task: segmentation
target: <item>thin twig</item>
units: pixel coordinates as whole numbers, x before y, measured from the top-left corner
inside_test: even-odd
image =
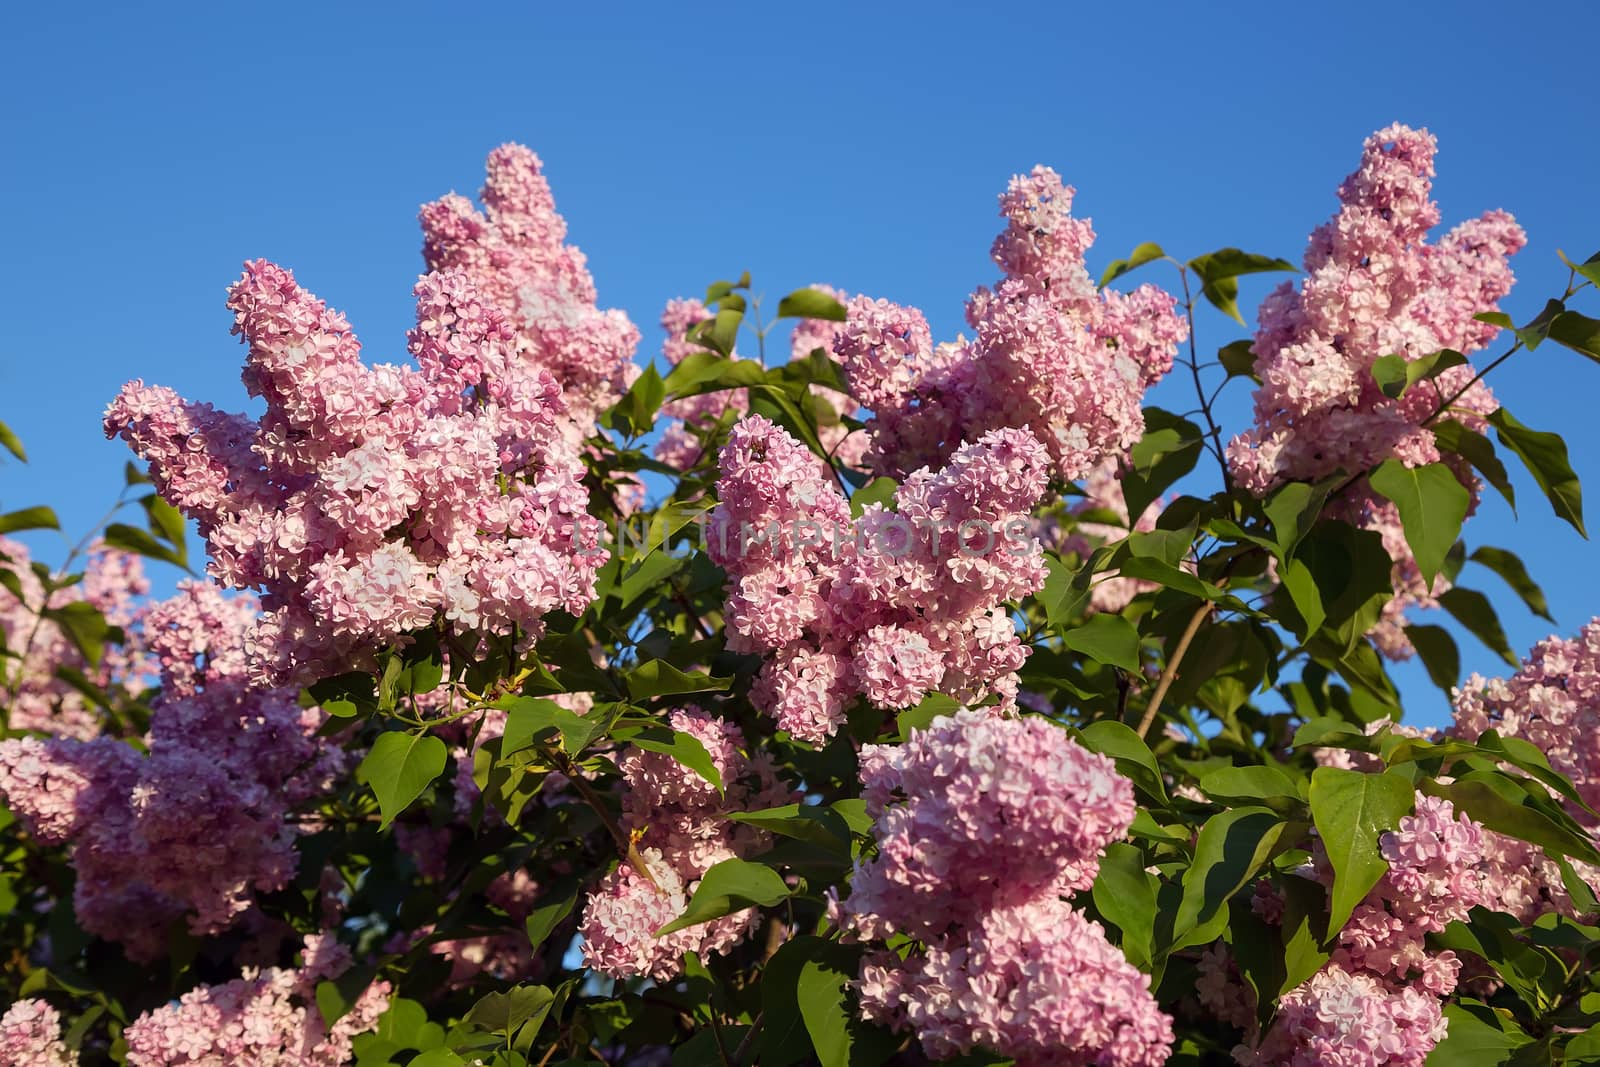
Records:
[[[1156,718],[1163,701],[1177,675],[1178,669],[1189,647],[1201,625],[1213,610],[1213,604],[1208,601],[1201,604],[1189,621],[1160,677],[1155,691],[1141,721],[1137,731],[1141,738],[1145,737]]]
[[[620,827],[602,800],[581,776],[571,760],[561,754],[551,752],[552,760],[571,783],[582,798],[597,814],[612,837],[619,851],[625,856],[626,860],[648,883],[659,891],[661,887],[656,881],[632,839]]]

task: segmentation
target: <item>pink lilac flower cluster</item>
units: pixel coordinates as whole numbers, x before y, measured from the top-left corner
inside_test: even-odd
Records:
[[[1441,933],[1451,921],[1465,921],[1472,908],[1485,902],[1482,867],[1486,831],[1464,814],[1457,814],[1449,801],[1417,793],[1414,814],[1400,818],[1397,829],[1380,835],[1379,848],[1388,868],[1339,933],[1331,962],[1349,972],[1370,974],[1395,986],[1412,985],[1439,998],[1454,991],[1461,965],[1453,951],[1430,952],[1425,945],[1425,935]],[[1319,853],[1318,876],[1326,885],[1332,882],[1331,869]]]
[[[1524,234],[1508,213],[1494,211],[1462,224],[1431,245],[1426,235],[1439,221],[1438,205],[1430,200],[1436,142],[1428,132],[1395,124],[1367,138],[1360,167],[1339,187],[1339,213],[1312,234],[1304,260],[1306,276],[1299,289],[1286,282],[1261,303],[1253,349],[1260,387],[1255,394],[1255,427],[1231,441],[1226,452],[1234,479],[1259,496],[1290,480],[1317,480],[1341,471],[1354,476],[1391,457],[1415,467],[1442,459],[1429,423],[1444,401],[1450,401],[1448,416],[1477,431],[1499,404],[1469,365],[1456,366],[1395,400],[1385,396],[1370,372],[1376,360],[1391,354],[1414,360],[1448,348],[1467,355],[1485,346],[1498,331],[1473,316],[1495,310],[1514,280],[1506,260],[1526,243]],[[1330,506],[1337,516],[1382,533],[1396,562],[1393,577],[1397,598],[1373,635],[1389,656],[1410,655],[1401,611],[1406,604],[1430,605],[1447,583],[1425,583],[1407,546],[1393,506],[1360,482]],[[1476,496],[1476,479],[1465,466],[1451,464]]]
[[[175,1002],[141,1015],[124,1032],[129,1067],[179,1067],[185,1065],[247,1064],[251,1067],[341,1067],[353,1059],[352,1038],[375,1029],[388,1004],[390,986],[382,980],[369,985],[332,1027],[325,1024],[314,993],[319,982],[340,977],[351,965],[350,951],[326,934],[306,937],[301,967],[246,970],[240,978],[219,985],[195,987]]]
[[[1256,1040],[1254,999],[1233,974],[1213,965],[1197,988],[1202,1004],[1244,1028],[1251,1042],[1237,1051],[1241,1063],[1262,1065],[1341,1063],[1356,1065],[1420,1064],[1445,1032],[1440,1002],[1456,990],[1463,964],[1453,951],[1431,951],[1425,936],[1440,933],[1453,921],[1465,921],[1474,906],[1492,903],[1491,834],[1445,800],[1417,793],[1413,814],[1401,818],[1396,829],[1380,835],[1379,848],[1388,868],[1337,935],[1329,963],[1317,975],[1280,1000],[1275,1021],[1264,1036]],[[1269,924],[1282,922],[1282,900],[1262,882],[1251,905]],[[1330,886],[1333,871],[1319,844],[1306,875]],[[1371,1020],[1381,1017],[1385,1022],[1375,1031]]]
[[[1542,751],[1553,768],[1568,778],[1589,807],[1600,805],[1600,619],[1593,619],[1571,640],[1553,636],[1536,644],[1520,669],[1509,679],[1486,679],[1475,673],[1453,693],[1454,721],[1449,734],[1474,742],[1488,730],[1531,743]],[[1526,924],[1550,910],[1572,915],[1574,906],[1563,882],[1560,869],[1539,847],[1496,833],[1486,833],[1485,890],[1495,908],[1517,916]],[[1600,843],[1600,822],[1578,805],[1569,803],[1569,811]],[[1574,860],[1575,873],[1593,886],[1600,886],[1600,871]]]
[[[79,1061],[76,1053],[68,1049],[61,1038],[61,1023],[59,1013],[45,1001],[37,999],[22,999],[10,1006],[0,1018],[0,1067],[76,1067]]]
[[[174,599],[152,607],[146,617],[146,637],[152,653],[164,666],[164,692],[154,704],[145,753],[113,738],[12,739],[0,742],[0,796],[30,833],[45,845],[68,844],[75,871],[74,908],[84,930],[122,945],[131,959],[148,962],[167,953],[169,924],[181,918],[195,934],[214,934],[230,927],[251,909],[257,893],[274,892],[289,883],[295,873],[294,826],[288,819],[293,808],[326,789],[344,768],[343,750],[320,744],[315,735],[325,718],[319,710],[299,707],[294,689],[251,690],[242,674],[245,610],[228,602],[209,583],[187,582]]]
[[[91,552],[81,582],[46,596],[26,545],[0,535],[0,568],[15,577],[15,589],[0,583],[0,645],[12,655],[0,660],[0,690],[9,696],[5,724],[12,730],[88,740],[101,732],[105,718],[84,693],[62,676],[64,671],[78,674],[103,689],[135,698],[154,678],[154,670],[141,638],[142,601],[150,589],[139,556],[100,547]],[[99,611],[110,625],[123,629],[124,641],[107,644],[98,663],[91,664],[56,621],[40,618],[41,609],[59,609],[82,602]]]
[[[580,440],[593,431],[596,415],[614,402],[639,373],[633,359],[640,331],[621,310],[600,310],[596,305],[596,288],[582,252],[564,242],[567,224],[557,210],[538,155],[522,145],[504,144],[489,155],[480,213],[467,198],[452,194],[424,206],[420,214],[427,267],[434,272],[460,271],[468,283],[508,327],[511,356],[520,363],[548,371],[562,389],[574,440]]]
[[[1026,1065],[1142,1065],[1164,1063],[1173,1038],[1170,1020],[1158,1009],[1147,980],[1106,938],[1104,929],[1061,899],[1092,884],[1104,847],[1124,834],[1136,813],[1131,787],[1108,758],[1088,752],[1047,720],[1006,718],[987,710],[965,710],[937,720],[901,746],[868,746],[862,751],[861,776],[867,814],[874,819],[875,856],[857,861],[848,899],[833,902],[829,913],[852,935],[878,940],[907,935],[920,943],[903,951],[876,949],[864,957],[858,985],[864,1015],[899,1030],[913,1030],[930,1056],[945,1059],[981,1046]]]
[[[658,937],[656,931],[682,914],[700,879],[716,863],[748,854],[766,841],[761,831],[725,819],[727,812],[765,809],[791,802],[793,794],[777,780],[766,754],[746,755],[742,730],[693,705],[672,711],[667,722],[674,731],[694,737],[705,748],[724,786],[721,790],[669,755],[631,747],[618,762],[624,783],[622,828],[636,841],[647,872],[625,860],[589,894],[581,927],[585,964],[616,978],[647,977],[662,981],[680,973],[685,951],[705,956],[726,953],[746,937],[758,921],[755,911],[736,913]]]
[[[1146,389],[1170,370],[1177,344],[1187,336],[1187,325],[1171,296],[1149,284],[1127,294],[1097,289],[1084,264],[1084,253],[1095,237],[1089,221],[1070,216],[1074,190],[1043,166],[1013,179],[999,202],[1007,227],[995,240],[991,254],[1004,276],[994,289],[978,288],[967,302],[966,317],[975,337],[935,347],[921,311],[863,297],[850,301],[848,320],[833,344],[857,400],[873,412],[871,460],[880,472],[895,475],[942,462],[958,447],[1000,427],[1026,428],[1048,448],[1056,475],[1067,481],[1083,477],[1106,457],[1122,454],[1143,435],[1142,398]]]
[[[719,502],[707,524],[708,555],[727,570],[731,586],[725,607],[729,648],[739,652],[771,653],[752,688],[751,699],[796,739],[816,743],[833,736],[858,694],[881,708],[907,708],[935,690],[971,703],[996,695],[1009,703],[1016,695],[1016,673],[1028,655],[1003,604],[1039,589],[1045,577],[1041,550],[1027,517],[1047,486],[1049,456],[1026,430],[998,429],[957,450],[943,469],[914,471],[895,492],[896,511],[872,504],[853,520],[848,502],[803,446],[764,417],[751,416],[736,424],[720,454]]]
[[[228,302],[248,349],[243,380],[267,405],[259,420],[224,414],[137,381],[126,386],[105,415],[107,433],[122,436],[149,465],[162,496],[197,521],[211,553],[210,573],[226,587],[260,589],[266,611],[246,641],[256,681],[287,685],[370,664],[373,652],[440,618],[463,633],[538,634],[549,609],[582,610],[592,597],[595,571],[604,560],[575,449],[563,434],[568,412],[557,380],[519,349],[517,329],[460,268],[426,276],[416,285],[418,326],[409,335],[420,369],[361,363],[359,345],[345,318],[299,287],[287,270],[255,260],[231,289]]]
[[[1592,807],[1600,806],[1600,617],[1590,621],[1573,639],[1552,636],[1536,644],[1519,670],[1509,679],[1486,679],[1475,673],[1453,693],[1454,715],[1452,734],[1473,742],[1490,728],[1505,737],[1516,737],[1535,745],[1544,753],[1553,768],[1571,780],[1586,803]],[[1593,826],[1594,818],[1573,805],[1572,815]]]
[[[1348,972],[1332,964],[1280,999],[1276,1018],[1264,1041],[1257,1048],[1239,1047],[1234,1056],[1243,1067],[1421,1067],[1448,1031],[1437,998],[1412,986],[1393,987],[1370,975]]]

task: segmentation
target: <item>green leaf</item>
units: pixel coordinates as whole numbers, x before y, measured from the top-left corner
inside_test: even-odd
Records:
[[[380,735],[355,772],[357,779],[371,788],[378,801],[382,815],[381,829],[386,827],[415,800],[444,771],[448,754],[447,745],[437,737],[392,731]]]
[[[1138,244],[1127,258],[1115,260],[1107,266],[1099,281],[1099,287],[1103,288],[1116,279],[1143,265],[1165,257],[1166,254],[1160,245],[1150,242]]]
[[[129,525],[114,523],[107,526],[103,534],[103,540],[109,547],[169,563],[187,570],[187,563],[185,558],[144,530]]]
[[[1271,493],[1264,502],[1263,509],[1271,525],[1281,559],[1292,557],[1319,517],[1333,485],[1330,480],[1317,483],[1290,482]]]
[[[1340,931],[1348,921],[1353,910],[1388,869],[1379,851],[1380,834],[1396,829],[1400,818],[1413,812],[1415,789],[1409,780],[1396,773],[1370,774],[1330,767],[1318,767],[1311,776],[1310,801],[1313,822],[1323,842],[1334,872],[1328,928],[1330,934]]]
[[[426,1011],[417,1001],[397,996],[390,1001],[389,1007],[378,1020],[375,1034],[379,1039],[389,1042],[398,1049],[425,1050],[438,1047],[443,1043],[444,1029],[439,1024],[429,1022]]]
[[[500,747],[501,756],[507,756],[532,746],[552,730],[560,735],[562,751],[569,757],[578,757],[605,727],[602,717],[597,714],[593,717],[581,716],[548,698],[528,697],[515,697],[497,701],[495,706],[506,709],[507,717]]]
[[[1418,786],[1424,793],[1449,799],[1454,807],[1490,829],[1542,847],[1554,853],[1575,858],[1591,864],[1600,864],[1600,855],[1589,836],[1558,809],[1553,811],[1541,810],[1527,793],[1507,776],[1499,772],[1472,772],[1448,783],[1424,779]]]
[[[774,905],[789,897],[792,891],[771,867],[739,859],[728,859],[713,865],[700,881],[683,915],[658,930],[657,937],[752,907]]]
[[[647,432],[654,426],[655,417],[666,396],[666,385],[654,366],[650,363],[612,408],[608,424],[620,432],[631,435]]]
[[[1516,508],[1515,491],[1505,467],[1498,457],[1492,442],[1481,434],[1465,427],[1453,420],[1441,420],[1432,426],[1439,449],[1444,452],[1454,453],[1466,459],[1502,496],[1515,513]]]
[[[1393,399],[1399,398],[1418,382],[1434,378],[1444,371],[1468,363],[1466,357],[1459,352],[1449,349],[1443,350],[1411,360],[1401,355],[1394,354],[1382,356],[1375,360],[1371,370],[1371,375],[1384,395]]]
[[[1222,913],[1231,897],[1253,881],[1260,869],[1284,841],[1285,832],[1295,824],[1286,823],[1277,812],[1261,807],[1241,807],[1227,810],[1209,818],[1202,827],[1196,841],[1193,861],[1182,880],[1182,898],[1173,921],[1172,949],[1183,948],[1213,918]]]
[[[35,529],[61,529],[58,518],[52,508],[45,506],[35,506],[0,515],[0,535],[19,531]]]
[[[1157,880],[1146,871],[1146,862],[1139,848],[1117,841],[1106,848],[1092,892],[1096,910],[1122,932],[1121,949],[1131,963],[1143,970],[1150,970],[1157,902]]]
[[[1326,916],[1327,912],[1327,894],[1322,885],[1292,876],[1278,881],[1278,888],[1283,894],[1285,903],[1280,935],[1284,965],[1283,985],[1269,998],[1274,1002],[1280,994],[1298,986],[1320,970],[1331,954],[1322,947],[1327,940]]]
[[[314,991],[314,998],[325,1025],[331,1027],[351,1009],[370,984],[375,974],[371,969],[357,967],[347,970],[335,980],[318,982]]]
[[[542,985],[522,985],[505,992],[492,992],[482,997],[467,1013],[467,1021],[485,1030],[504,1035],[509,1043],[525,1026],[529,1027],[529,1036],[535,1034],[556,1000],[556,994]]]
[[[542,946],[555,930],[571,913],[577,900],[577,890],[573,889],[554,901],[535,908],[528,916],[525,922],[525,929],[531,945],[536,948]]]
[[[792,317],[844,322],[847,316],[846,308],[836,299],[823,291],[807,287],[795,291],[780,299],[776,318]]]
[[[1456,585],[1436,598],[1440,604],[1471,633],[1513,666],[1517,666],[1520,662],[1512,650],[1492,605],[1486,596],[1480,592]]]
[[[1417,652],[1432,681],[1448,694],[1458,683],[1461,675],[1460,656],[1456,643],[1447,630],[1439,626],[1412,624],[1405,627],[1405,634]]]
[[[1065,646],[1096,661],[1136,673],[1141,670],[1138,630],[1121,615],[1100,613],[1091,616],[1081,624],[1061,631],[1060,636]]]
[[[635,747],[669,756],[713,786],[721,794],[724,790],[723,780],[708,751],[700,740],[692,734],[674,730],[662,725],[651,725],[626,738]]]
[[[1593,319],[1575,311],[1567,310],[1555,316],[1548,326],[1547,338],[1600,363],[1600,320]]]
[[[39,613],[42,618],[56,623],[91,666],[98,666],[106,643],[112,637],[112,629],[100,611],[86,601],[74,601],[55,607],[46,608]]]
[[[732,677],[715,677],[699,671],[686,673],[664,660],[656,659],[641,664],[626,675],[625,682],[630,698],[638,701],[655,697],[695,693],[724,691],[730,687]]]
[[[1253,340],[1243,339],[1228,343],[1218,350],[1218,359],[1229,377],[1254,377],[1255,356],[1253,352]]]
[[[19,460],[26,462],[27,458],[25,450],[20,439],[4,422],[0,422],[0,447],[3,447]]]
[[[1600,1064],[1600,1023],[1582,1032],[1572,1035],[1567,1041],[1564,1051],[1564,1063],[1571,1066],[1582,1065],[1593,1067]]]
[[[731,358],[711,352],[691,352],[669,372],[663,384],[668,396],[678,398],[755,385],[765,381],[766,372],[757,361]]]
[[[370,714],[378,710],[372,675],[357,671],[334,676],[318,681],[305,689],[305,696],[310,699],[308,704],[303,697],[302,703],[308,706],[319,706],[330,715],[339,718],[347,718],[362,714]]]
[[[726,815],[729,820],[757,827],[779,835],[806,842],[831,850],[848,852],[852,832],[843,818],[832,809],[818,805],[789,804],[783,806],[751,812],[733,812]]]
[[[894,479],[887,477],[876,477],[850,496],[850,506],[852,517],[859,518],[870,504],[879,504],[888,507],[894,499],[898,484]]]
[[[899,1043],[883,1030],[863,1024],[850,1001],[849,990],[858,969],[858,951],[838,944],[827,944],[800,966],[795,988],[799,1011],[821,1067],[872,1067],[888,1058]]]
[[[1521,459],[1550,502],[1557,515],[1572,525],[1582,536],[1587,537],[1582,515],[1581,485],[1570,464],[1566,445],[1559,435],[1531,429],[1521,423],[1502,407],[1493,413],[1489,420],[1495,427],[1500,441]]]
[[[800,1011],[797,989],[800,972],[807,962],[828,951],[828,942],[816,935],[800,934],[786,941],[763,967],[759,987],[765,1024],[759,1036],[760,1048],[759,1063],[766,1067],[787,1067],[808,1058],[812,1050],[805,1022]]]
[[[1432,1050],[1426,1061],[1429,1067],[1509,1067],[1517,1061],[1517,1051],[1532,1044],[1532,1038],[1519,1028],[1508,1012],[1499,1011],[1480,1004],[1463,1002],[1444,1004],[1443,1014],[1448,1026],[1447,1036]]]
[[[1600,252],[1596,253],[1580,264],[1572,264],[1566,258],[1565,254],[1558,251],[1563,261],[1568,263],[1577,274],[1600,287]]]
[[[169,543],[181,556],[186,558],[186,524],[181,512],[159,495],[153,493],[141,498],[140,503],[146,512],[151,533]]]
[[[1245,252],[1239,249],[1229,247],[1190,260],[1188,265],[1202,281],[1202,294],[1216,307],[1240,323],[1245,322],[1237,309],[1238,277],[1247,274],[1280,271],[1296,272],[1297,268],[1285,260]]]
[[[1471,502],[1470,494],[1449,467],[1442,463],[1433,463],[1418,467],[1409,467],[1399,460],[1391,459],[1383,462],[1369,477],[1373,489],[1396,505],[1406,537],[1424,581],[1431,585],[1459,534]]]
[[[1132,781],[1137,788],[1162,805],[1168,804],[1162,773],[1153,753],[1137,732],[1121,722],[1105,719],[1089,725],[1076,732],[1077,740],[1091,751],[1110,757],[1116,763],[1118,772]]]
[[[1500,576],[1519,596],[1533,613],[1553,623],[1546,597],[1539,585],[1532,579],[1520,557],[1505,549],[1486,545],[1478,548],[1468,557],[1470,561],[1478,563]]]
[[[898,740],[909,740],[914,731],[926,729],[938,718],[954,715],[962,707],[961,703],[948,695],[937,693],[929,693],[916,705],[900,712],[896,720]]]
[[[1208,796],[1223,802],[1252,801],[1263,802],[1275,807],[1284,802],[1297,806],[1302,800],[1299,790],[1292,779],[1276,767],[1264,765],[1250,765],[1239,767],[1225,767],[1203,774],[1198,783],[1200,790]]]
[[[726,356],[732,356],[736,345],[737,335],[743,318],[742,297],[736,301],[724,300],[715,316],[691,327],[687,333],[687,339]]]
[[[1204,437],[1202,431],[1192,422],[1155,407],[1146,407],[1144,411],[1145,433],[1131,451],[1129,468],[1123,473],[1121,482],[1129,515],[1136,521],[1151,503],[1181,478],[1192,470],[1203,450]]]

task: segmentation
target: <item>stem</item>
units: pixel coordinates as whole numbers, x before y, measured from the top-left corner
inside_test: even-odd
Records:
[[[1199,628],[1213,610],[1213,605],[1208,601],[1202,603],[1190,619],[1160,677],[1155,691],[1139,725],[1137,732],[1141,738],[1145,737],[1155,720],[1164,699],[1177,675],[1178,669]]]
[[[566,756],[547,750],[546,754],[569,780],[582,799],[595,811],[628,863],[654,888],[660,891],[660,885],[656,881],[632,840],[620,827],[603,801],[580,775],[578,770]]]
[[[1505,352],[1489,363],[1468,382],[1447,399],[1441,401],[1436,409],[1422,424],[1424,428],[1444,413],[1474,385],[1481,381],[1492,371],[1523,347],[1520,338]]]
[[[724,1043],[719,1019],[715,1006],[711,1005],[709,1014],[710,1022],[720,1061],[723,1067],[732,1067]]]
[[[1193,299],[1189,284],[1187,266],[1178,263],[1181,284],[1183,289],[1185,314],[1188,327],[1189,366],[1195,388],[1207,426],[1210,439],[1208,447],[1217,460],[1223,474],[1224,486],[1231,489],[1232,484],[1223,449],[1220,430],[1211,412],[1211,402],[1215,396],[1208,400],[1201,377],[1198,359]]]
[[[744,1062],[744,1058],[754,1041],[760,1033],[764,1020],[764,1012],[758,1012],[750,1029],[735,1050],[733,1059],[736,1065]]]

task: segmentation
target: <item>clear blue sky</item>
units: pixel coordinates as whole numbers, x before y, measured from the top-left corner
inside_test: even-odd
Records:
[[[1522,321],[1565,281],[1554,249],[1584,257],[1600,248],[1600,122],[1593,104],[1593,52],[1600,16],[1594,4],[1388,3],[1377,5],[1032,4],[984,18],[958,5],[744,5],[667,10],[665,5],[350,5],[104,6],[30,5],[9,11],[0,92],[0,190],[6,211],[0,278],[0,413],[31,446],[33,465],[0,470],[0,510],[48,500],[80,531],[119,489],[124,448],[100,440],[99,413],[124,379],[138,375],[228,408],[247,407],[222,292],[246,257],[268,256],[349,315],[373,359],[401,359],[420,259],[416,207],[448,190],[476,193],[484,154],[501,141],[521,140],[541,153],[575,241],[588,253],[604,305],[625,308],[645,330],[644,355],[655,352],[661,303],[747,268],[771,295],[818,280],[919,305],[944,337],[958,330],[964,294],[994,274],[985,254],[997,224],[993,199],[1010,174],[1044,161],[1065,174],[1100,233],[1092,267],[1150,239],[1185,257],[1231,244],[1296,260],[1370,131],[1395,120],[1431,127],[1441,141],[1437,194],[1447,224],[1494,206],[1513,211],[1531,234],[1509,310]],[[1492,493],[1466,537],[1523,551],[1567,632],[1600,611],[1600,550],[1557,522],[1524,476],[1519,523]],[[1518,358],[1492,384],[1523,422],[1567,436],[1600,528],[1600,460],[1593,409],[1600,369],[1554,347]],[[1483,572],[1470,580],[1494,595],[1519,650],[1548,631]],[[1444,702],[1417,668],[1399,672],[1418,721],[1438,721]],[[1242,331],[1209,315],[1200,338],[1212,350]],[[1494,656],[1462,636],[1465,665],[1495,671]],[[1177,379],[1153,398],[1178,411],[1192,405]],[[1227,403],[1235,427],[1247,411],[1242,388]]]

